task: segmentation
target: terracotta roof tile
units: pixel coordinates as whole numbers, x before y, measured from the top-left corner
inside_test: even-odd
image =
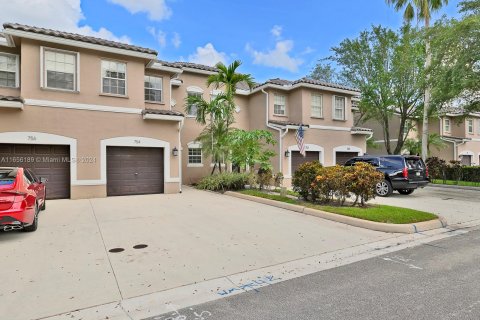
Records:
[[[19,102],[24,103],[24,101],[22,97],[10,96],[8,96],[0,95],[0,101],[4,101]]]
[[[185,116],[180,112],[169,110],[151,109],[146,109],[142,110],[142,115],[149,114],[165,115],[178,116],[183,116],[181,117]]]

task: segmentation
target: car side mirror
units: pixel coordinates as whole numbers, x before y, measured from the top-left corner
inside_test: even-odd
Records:
[[[42,177],[40,177],[40,181],[43,185],[44,184],[49,181],[47,180],[49,179]]]

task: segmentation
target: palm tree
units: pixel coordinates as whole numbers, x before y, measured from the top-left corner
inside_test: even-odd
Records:
[[[448,0],[386,0],[387,4],[393,5],[396,11],[400,11],[405,7],[403,17],[406,22],[410,22],[415,16],[418,20],[422,19],[424,22],[425,32],[428,32],[430,25],[431,15],[432,13],[441,9],[441,7],[448,4]],[[421,144],[421,151],[423,160],[425,161],[428,155],[428,141],[429,135],[428,130],[431,92],[429,85],[425,89],[424,102],[423,125]],[[430,42],[428,37],[425,42],[426,50],[425,70],[430,68],[432,57],[430,49]]]
[[[225,92],[228,97],[233,97],[236,91],[237,85],[242,82],[246,84],[251,90],[254,85],[253,77],[249,74],[245,74],[237,73],[236,70],[242,63],[238,60],[234,60],[228,67],[220,62],[215,65],[218,70],[218,72],[209,76],[207,80],[207,85],[209,86],[213,84],[215,89],[225,87]]]

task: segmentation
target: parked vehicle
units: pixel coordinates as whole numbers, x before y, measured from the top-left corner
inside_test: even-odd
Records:
[[[397,155],[375,156],[366,155],[349,159],[345,164],[347,166],[351,166],[358,162],[365,162],[372,165],[385,176],[384,180],[377,184],[376,189],[376,195],[383,197],[389,197],[395,189],[401,194],[408,195],[414,192],[416,188],[423,188],[430,182],[428,168],[420,157],[407,155]]]
[[[39,179],[30,169],[6,167],[0,167],[0,230],[8,231],[15,230],[21,230],[29,232],[37,230],[38,224],[38,215],[40,210],[45,210],[46,206],[45,198],[46,194],[46,190],[45,185],[46,179]]]

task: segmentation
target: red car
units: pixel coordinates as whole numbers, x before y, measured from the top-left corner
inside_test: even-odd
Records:
[[[44,210],[46,205],[45,198],[46,192],[45,183],[46,179],[40,179],[28,169],[22,168],[0,167],[0,230],[8,231],[15,230],[21,230],[29,232],[37,230],[38,224],[38,215],[40,210]]]

